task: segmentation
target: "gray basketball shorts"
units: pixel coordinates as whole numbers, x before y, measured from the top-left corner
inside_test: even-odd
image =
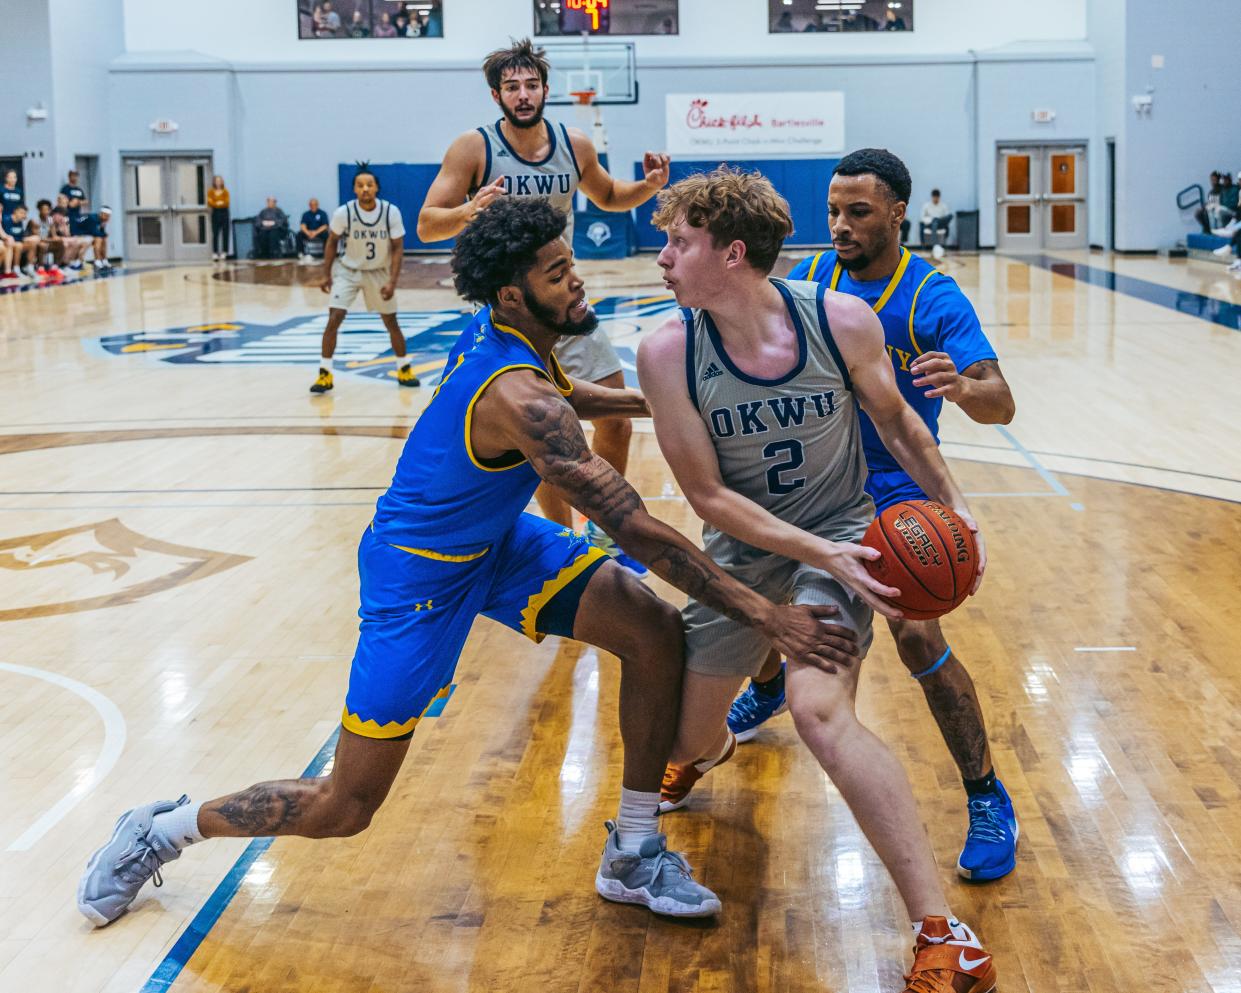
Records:
[[[863,658],[873,641],[872,610],[863,600],[827,572],[786,558],[771,555],[761,561],[726,569],[734,578],[774,602],[784,604],[834,605],[840,609],[838,615],[825,620],[856,631]],[[686,642],[686,668],[704,675],[743,677],[757,675],[772,646],[770,641],[759,631],[722,615],[692,599],[682,611]]]
[[[604,330],[598,329],[587,335],[564,337],[555,345],[555,354],[566,375],[583,381],[595,383],[622,370],[621,360]]]

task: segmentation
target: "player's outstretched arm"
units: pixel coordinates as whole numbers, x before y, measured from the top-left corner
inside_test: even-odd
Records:
[[[884,598],[899,596],[900,591],[875,580],[864,568],[863,560],[877,558],[880,553],[856,544],[826,540],[777,518],[759,504],[725,486],[713,444],[700,415],[689,398],[685,375],[685,328],[680,316],[672,318],[639,344],[637,363],[639,379],[651,407],[657,442],[692,508],[707,523],[747,544],[824,569],[854,589],[875,611],[896,619],[903,615]]]
[[[1008,384],[996,359],[983,359],[970,364],[965,370],[958,370],[954,361],[947,352],[931,351],[918,356],[909,367],[914,376],[913,385],[924,390],[926,397],[941,397],[958,405],[975,422],[986,424],[1009,424],[1015,415],[1015,402]]]
[[[603,169],[592,141],[581,130],[570,128],[568,132],[581,174],[580,189],[594,204],[604,210],[619,212],[635,208],[655,195],[668,182],[670,159],[666,154],[647,151],[644,156],[644,180],[628,181],[616,179]]]
[[[425,243],[453,238],[462,231],[471,218],[503,191],[503,177],[483,188],[471,200],[469,193],[479,174],[484,157],[485,138],[476,131],[469,131],[455,139],[446,153],[439,172],[428,191],[418,217],[416,231],[418,238]]]
[[[825,300],[830,326],[853,383],[853,389],[861,405],[873,422],[881,440],[900,465],[931,498],[957,512],[975,534],[979,549],[980,569],[973,593],[978,589],[986,561],[982,536],[960,489],[948,469],[931,432],[900,394],[886,349],[882,326],[870,306],[858,298],[832,292]]]
[[[572,391],[568,399],[579,419],[586,420],[614,417],[644,417],[650,415],[650,409],[643,394],[639,390],[610,388],[571,377]]]
[[[777,649],[804,663],[832,671],[855,662],[858,649],[852,631],[822,620],[837,613],[835,608],[774,604],[731,578],[686,538],[650,515],[638,495],[621,475],[589,449],[574,410],[546,381],[529,374],[513,373],[499,378],[475,408],[473,439],[493,429],[510,445],[524,453],[541,478],[664,580],[706,605],[767,635]]]

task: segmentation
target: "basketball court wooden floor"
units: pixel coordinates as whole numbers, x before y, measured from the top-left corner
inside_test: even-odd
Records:
[[[116,925],[94,932],[73,908],[79,870],[124,807],[157,798],[206,797],[258,780],[318,769],[336,725],[355,633],[355,541],[430,390],[398,391],[373,321],[351,321],[334,396],[308,396],[325,299],[295,269],[172,269],[0,298],[0,589],[0,990],[6,991],[586,991],[888,991],[900,988],[908,938],[895,891],[840,801],[782,718],[704,784],[667,831],[725,903],[717,923],[684,926],[597,899],[591,881],[619,784],[615,662],[567,641],[536,646],[480,620],[442,715],[421,725],[395,794],[366,834],[347,841],[214,842],[189,849]],[[1014,796],[1023,829],[1017,870],[1002,882],[970,887],[951,876],[965,815],[957,776],[917,690],[882,634],[866,666],[859,708],[906,762],[956,910],[983,934],[998,961],[1002,991],[1241,991],[1241,607],[1241,451],[1235,443],[1241,346],[1235,318],[1241,287],[1213,266],[1080,255],[1068,269],[986,255],[945,262],[975,301],[1019,401],[1016,422],[999,431],[947,414],[944,446],[990,540],[991,568],[982,592],[945,623],[952,644],[974,673],[988,715],[997,767]],[[608,328],[624,350],[668,310],[649,257],[583,266]],[[429,384],[464,319],[439,262],[408,264],[403,320]],[[657,513],[682,529],[697,529],[648,431],[636,433],[632,477]],[[1131,292],[1138,282],[1162,288],[1167,299]]]

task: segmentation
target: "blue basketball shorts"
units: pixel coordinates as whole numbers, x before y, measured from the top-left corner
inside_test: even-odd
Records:
[[[501,540],[474,553],[453,555],[383,543],[368,525],[359,547],[360,601],[360,635],[351,668],[342,724],[347,730],[369,738],[390,739],[409,737],[418,721],[435,702],[446,696],[459,658],[476,616],[482,614],[539,643],[548,633],[571,638],[579,601],[592,575],[609,557],[580,535],[553,522],[524,512]]]
[[[870,471],[865,486],[866,491],[872,498],[875,504],[877,517],[885,509],[899,502],[926,500],[930,499],[912,478],[901,469],[891,470]]]

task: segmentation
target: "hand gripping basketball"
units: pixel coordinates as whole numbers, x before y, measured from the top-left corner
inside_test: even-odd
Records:
[[[861,543],[880,552],[879,558],[866,562],[867,571],[877,580],[900,588],[901,594],[890,601],[909,619],[935,619],[956,608],[976,589],[982,572],[984,557],[975,533],[977,526],[951,510],[931,501],[899,502],[886,509],[869,527]]]

